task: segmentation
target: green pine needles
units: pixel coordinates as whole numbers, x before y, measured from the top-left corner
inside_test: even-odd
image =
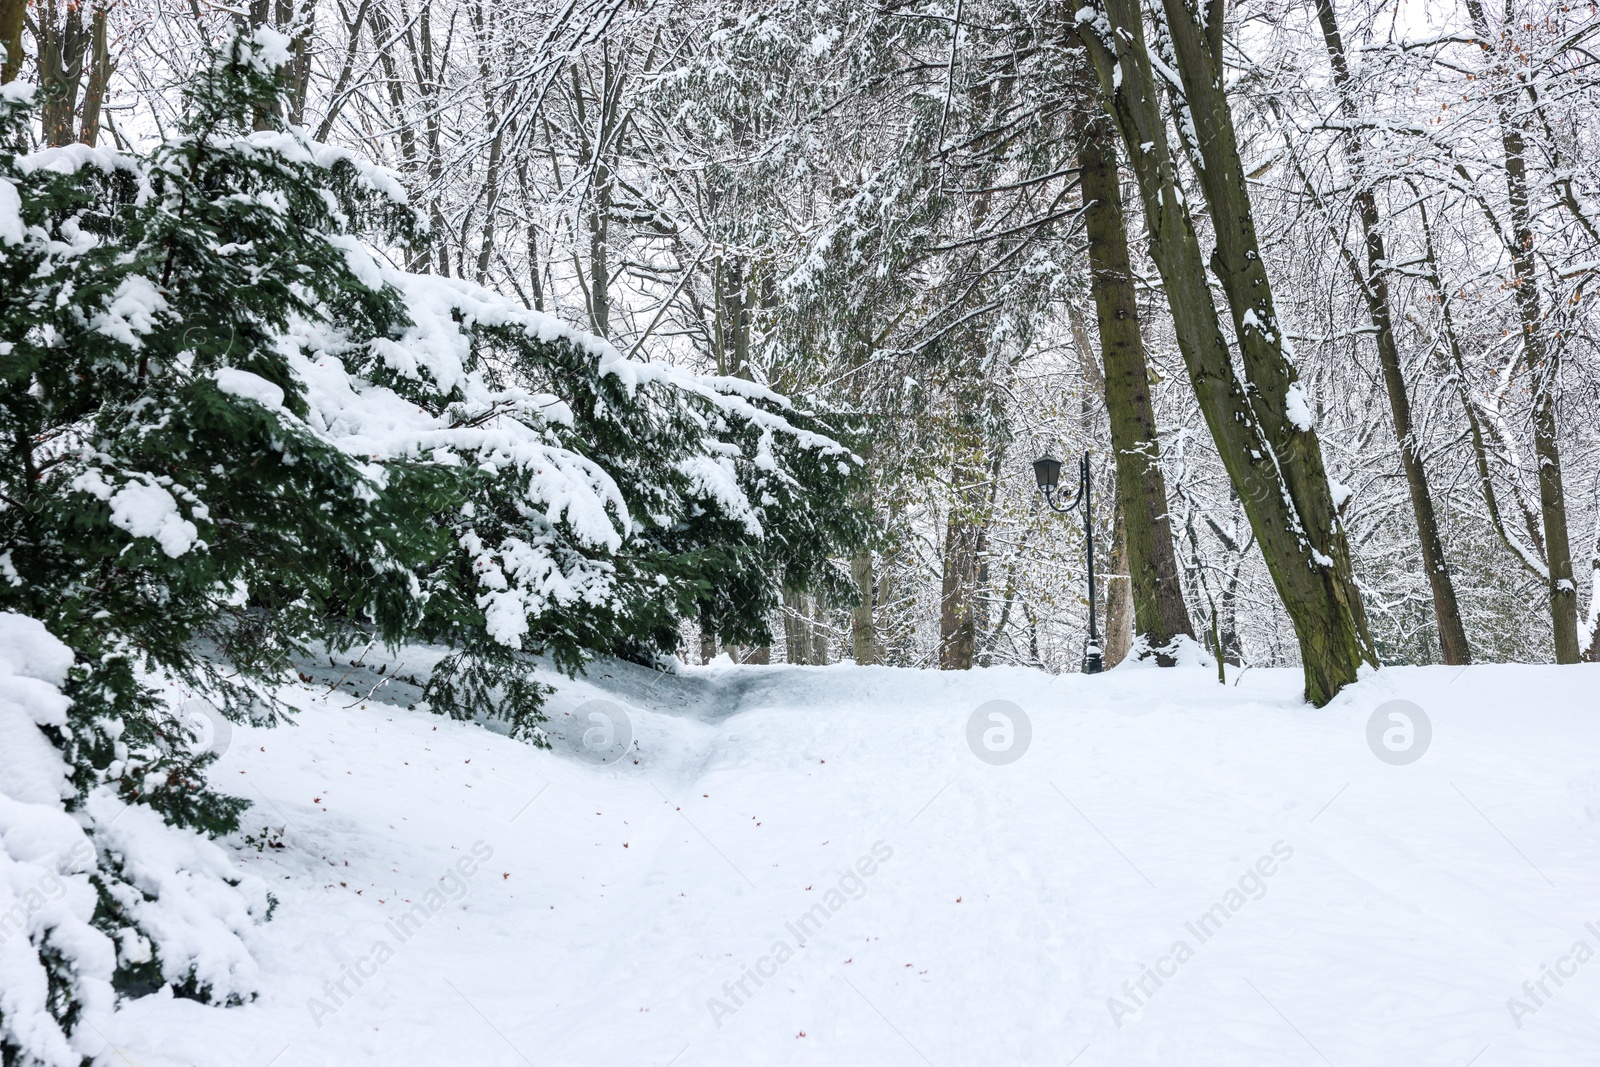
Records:
[[[34,619],[72,654],[59,688],[71,706],[34,722],[63,763],[60,806],[95,844],[95,862],[61,870],[95,885],[91,924],[115,949],[114,965],[61,951],[57,928],[30,928],[59,1042],[0,1017],[6,1062],[67,1064],[92,1053],[81,1018],[109,1008],[100,982],[128,995],[163,987],[222,1003],[249,997],[251,965],[238,939],[238,915],[263,916],[266,896],[230,873],[220,850],[206,860],[241,896],[228,918],[182,913],[211,932],[212,956],[183,949],[151,915],[180,904],[128,871],[141,834],[181,831],[197,841],[236,830],[245,802],[206,785],[207,752],[196,753],[164,691],[173,682],[237,720],[272,721],[281,711],[272,694],[297,658],[374,641],[448,646],[426,689],[433,710],[461,717],[502,717],[519,736],[542,742],[535,655],[573,672],[597,654],[655,661],[676,649],[682,619],[702,618],[728,640],[763,643],[779,587],[828,589],[833,602],[848,602],[848,582],[832,561],[864,542],[868,524],[857,506],[861,461],[832,437],[821,416],[751,383],[625,360],[606,344],[465,282],[399,272],[373,252],[418,241],[418,221],[392,175],[281,121],[282,37],[263,29],[227,43],[188,92],[183,128],[143,155],[76,146],[27,152],[30,89],[15,82],[0,89],[0,614]]]

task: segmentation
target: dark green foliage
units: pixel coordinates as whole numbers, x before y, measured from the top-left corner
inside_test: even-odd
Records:
[[[72,770],[73,808],[88,822],[91,793],[154,810],[169,824],[217,835],[235,831],[246,802],[207,785],[208,764],[157,685],[171,680],[238,720],[274,722],[283,710],[273,693],[297,658],[359,644],[425,641],[449,647],[424,689],[432,709],[459,717],[505,719],[518,736],[542,742],[537,655],[571,672],[599,654],[656,662],[675,651],[683,618],[706,618],[734,640],[764,641],[778,586],[843,588],[830,559],[859,545],[866,528],[854,505],[860,465],[816,417],[745,381],[700,379],[662,365],[627,363],[603,346],[471,286],[384,271],[359,242],[407,243],[416,222],[388,176],[282,125],[271,39],[232,40],[188,92],[183,126],[145,157],[74,147],[20,156],[27,103],[0,97],[0,198],[16,191],[23,234],[0,213],[0,608],[38,619],[76,654],[68,724],[44,728]],[[120,958],[113,985],[126,996],[161,988],[206,1000],[212,992],[163,964],[158,946]],[[140,899],[113,851],[99,858],[97,927],[126,939]],[[70,974],[61,970],[60,1022],[75,1023]]]

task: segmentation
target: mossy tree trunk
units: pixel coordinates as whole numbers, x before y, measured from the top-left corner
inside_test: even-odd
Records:
[[[1320,706],[1357,678],[1360,666],[1377,662],[1352,572],[1347,540],[1333,503],[1320,447],[1294,367],[1287,358],[1255,232],[1243,168],[1222,83],[1222,4],[1212,2],[1205,30],[1183,0],[1164,0],[1163,5],[1182,85],[1174,100],[1197,142],[1187,146],[1216,229],[1217,247],[1209,263],[1229,300],[1245,378],[1237,375],[1212,296],[1193,218],[1181,193],[1137,0],[1105,0],[1096,18],[1080,27],[1100,83],[1103,99],[1120,133],[1138,183],[1150,235],[1150,250],[1164,283],[1180,349],[1221,460],[1238,491],[1281,600],[1295,628],[1303,664],[1306,699]]]
[[[1096,311],[1120,519],[1118,537],[1129,579],[1134,630],[1154,650],[1165,650],[1179,635],[1195,636],[1182,592],[1169,518],[1166,485],[1160,466],[1156,424],[1149,389],[1149,373],[1141,336],[1119,181],[1115,126],[1098,106],[1094,72],[1085,64],[1081,69],[1082,99],[1072,111],[1086,227],[1092,294]],[[1108,595],[1108,636],[1111,632],[1111,611],[1117,591],[1114,583]],[[1158,651],[1158,662],[1169,667],[1174,660]]]
[[[0,47],[5,50],[4,60],[0,62],[0,84],[5,84],[14,80],[19,74],[23,60],[22,37],[28,0],[0,0]]]

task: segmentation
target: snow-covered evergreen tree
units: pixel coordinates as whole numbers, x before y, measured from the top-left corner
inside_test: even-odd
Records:
[[[78,146],[24,152],[30,89],[8,84],[0,111],[0,609],[47,652],[16,668],[55,692],[21,719],[55,750],[61,780],[5,804],[52,804],[78,827],[89,852],[6,857],[77,879],[80,933],[66,946],[59,921],[29,918],[26,952],[45,992],[0,988],[0,1037],[8,1062],[66,1064],[93,1053],[92,1029],[80,1025],[112,997],[162,988],[225,1004],[250,997],[253,967],[239,934],[270,907],[264,892],[240,880],[209,836],[234,832],[245,803],[206,785],[209,752],[197,751],[164,689],[170,685],[234,718],[277,718],[271,690],[297,655],[372,641],[436,640],[452,647],[428,686],[436,711],[500,715],[525,737],[542,738],[529,654],[546,653],[570,671],[597,653],[655,659],[676,647],[680,619],[711,613],[732,632],[760,638],[779,580],[827,581],[830,553],[859,541],[863,524],[849,504],[859,462],[809,413],[746,380],[699,378],[668,366],[623,360],[614,348],[470,284],[407,274],[381,264],[362,238],[392,246],[412,238],[416,220],[390,174],[314,141],[279,118],[287,39],[267,28],[228,40],[189,89],[182,127],[144,156]]]

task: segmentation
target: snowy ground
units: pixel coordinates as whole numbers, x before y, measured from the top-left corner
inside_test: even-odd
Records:
[[[1501,667],[1386,669],[1320,712],[1299,703],[1297,671],[1250,671],[1224,689],[1206,670],[1123,670],[1091,678],[1002,669],[955,674],[870,668],[702,668],[671,678],[623,665],[561,687],[553,713],[602,697],[626,708],[636,744],[627,758],[598,766],[567,750],[539,751],[484,729],[405,709],[415,691],[359,670],[330,692],[344,665],[298,690],[299,725],[268,730],[235,727],[215,780],[255,802],[245,826],[281,836],[280,847],[239,845],[239,865],[269,883],[281,904],[258,938],[263,995],[233,1010],[153,997],[125,1007],[108,1036],[135,1067],[295,1067],[299,1065],[640,1067],[779,1064],[963,1067],[1005,1065],[1591,1064],[1600,1049],[1600,822],[1600,667]],[[1426,755],[1406,766],[1380,760],[1368,744],[1368,717],[1396,697],[1416,702],[1433,725]],[[1015,701],[1032,725],[1025,752],[1007,766],[981,761],[967,741],[972,712],[989,700]]]

